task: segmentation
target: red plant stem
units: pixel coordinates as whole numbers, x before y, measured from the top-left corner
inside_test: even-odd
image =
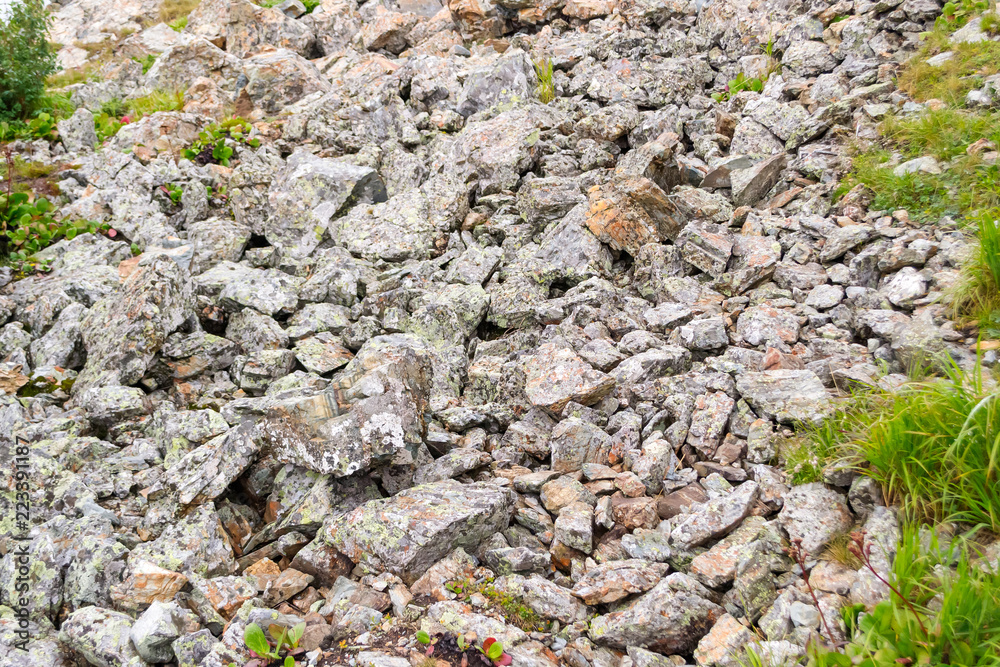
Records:
[[[807,575],[804,555],[801,548],[801,540],[794,540],[792,548],[789,549],[802,571],[802,575],[808,591],[820,615],[823,626],[827,633],[830,642],[834,642],[835,638],[828,624],[826,617],[821,608],[817,597]]]
[[[863,556],[863,560],[866,566],[879,581],[883,583],[903,601],[909,608],[914,615],[925,635],[929,634],[921,619],[920,615],[911,601],[907,598],[894,586],[876,571],[870,560],[870,544],[868,548],[862,551]]]

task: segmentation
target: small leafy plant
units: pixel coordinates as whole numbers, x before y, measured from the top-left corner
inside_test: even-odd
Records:
[[[161,186],[161,190],[166,194],[174,205],[179,205],[183,195],[183,191],[182,187],[173,183],[169,183],[164,186]]]
[[[767,65],[758,76],[748,77],[742,72],[738,73],[736,77],[728,82],[723,92],[713,93],[712,98],[718,102],[726,101],[743,91],[762,92],[765,84],[772,74],[780,73],[781,69],[780,61],[776,58],[774,48],[775,44],[772,36],[766,44],[761,45],[761,50],[767,58]]]
[[[759,92],[763,91],[765,80],[760,77],[746,77],[741,71],[735,78],[730,80],[727,84],[724,92],[718,93],[713,93],[712,97],[718,102],[726,101],[741,92],[746,91]]]
[[[219,123],[213,123],[200,133],[199,138],[189,148],[182,151],[182,157],[202,165],[209,164],[218,164],[224,166],[229,166],[234,149],[226,143],[227,138],[254,148],[260,145],[259,139],[247,137],[253,128],[248,121],[239,117],[234,117]]]
[[[504,652],[504,648],[501,642],[491,637],[486,639],[478,650],[496,665],[510,665],[512,661],[512,657],[508,654]]]
[[[147,54],[141,58],[137,57],[133,57],[132,59],[142,65],[143,70],[143,74],[146,74],[152,66],[155,61],[157,56],[154,54]]]
[[[942,8],[942,13],[936,20],[936,25],[944,25],[952,29],[954,29],[964,26],[974,15],[978,15],[989,8],[989,2],[986,0],[953,0],[946,3]]]
[[[52,115],[46,112],[41,112],[35,117],[23,122],[16,121],[12,122],[0,121],[0,142],[10,141],[16,139],[45,139],[52,141],[57,138],[56,120]]]
[[[305,629],[304,621],[290,629],[274,625],[269,626],[268,632],[274,639],[273,643],[269,640],[260,626],[255,623],[248,624],[244,631],[244,641],[254,658],[246,667],[264,667],[270,660],[281,660],[284,650],[284,667],[295,667],[296,661],[293,656],[302,652],[298,645]]]

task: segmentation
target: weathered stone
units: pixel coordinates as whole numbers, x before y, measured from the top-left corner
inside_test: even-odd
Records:
[[[265,223],[264,233],[270,243],[292,256],[309,255],[328,235],[329,222],[357,204],[369,204],[386,201],[387,197],[384,185],[376,170],[339,160],[317,157],[305,152],[296,152],[290,156],[284,168],[274,177],[268,197],[270,213]]]
[[[773,370],[756,373],[747,373],[736,377],[737,389],[750,406],[759,414],[765,417],[789,424],[798,422],[816,424],[820,423],[832,412],[828,392],[814,372],[806,370]]]
[[[777,182],[786,164],[785,154],[780,154],[763,160],[750,168],[733,170],[730,175],[734,206],[755,205]]]
[[[694,507],[677,525],[671,533],[672,542],[683,548],[699,546],[710,540],[726,535],[742,522],[749,512],[758,496],[759,487],[755,482],[749,481],[738,486],[731,492]]]
[[[643,593],[657,585],[669,569],[667,565],[639,560],[618,560],[598,565],[588,570],[573,587],[572,593],[589,605],[615,602],[636,593]]]
[[[509,491],[487,484],[462,485],[451,479],[405,490],[390,499],[372,501],[348,513],[330,520],[324,525],[321,534],[325,541],[350,557],[353,561],[374,572],[389,571],[412,583],[432,565],[457,547],[473,549],[489,536],[506,527],[513,510],[513,501]]]
[[[836,492],[817,482],[793,487],[784,497],[784,504],[778,518],[779,522],[793,540],[801,540],[803,550],[815,557],[829,541],[850,529],[853,519],[843,494]]]
[[[533,405],[540,407],[554,414],[559,414],[569,401],[573,401],[585,405],[591,405],[599,400],[613,389],[615,385],[614,378],[592,368],[570,349],[554,343],[547,343],[539,348],[526,364],[526,379],[525,392]]]
[[[387,461],[406,448],[415,449],[425,433],[424,414],[430,392],[430,355],[425,343],[413,336],[397,334],[370,339],[327,390],[318,394],[279,401],[270,409],[261,426],[262,434],[279,459],[309,468],[323,474],[345,476],[367,468],[374,462]]]
[[[182,269],[172,260],[162,255],[143,259],[122,286],[120,295],[111,296],[95,304],[81,323],[81,332],[87,352],[87,362],[73,385],[73,393],[78,395],[92,386],[130,385],[139,381],[148,368],[169,334],[176,330],[192,315],[193,305],[190,285]]]
[[[667,577],[624,609],[599,616],[592,620],[588,634],[596,643],[622,649],[631,646],[644,646],[651,650],[668,654],[690,652],[722,615],[723,609],[709,600],[710,593],[687,575],[676,573]]]
[[[91,664],[100,667],[139,666],[144,663],[129,637],[133,619],[124,614],[99,607],[85,607],[73,613],[62,625],[59,636],[61,641],[80,654]]]
[[[624,250],[635,256],[644,244],[676,239],[686,221],[681,218],[665,193],[652,181],[646,178],[617,177],[605,186],[596,186],[588,192],[590,206],[586,221],[587,226],[602,242],[607,243],[617,250]]]

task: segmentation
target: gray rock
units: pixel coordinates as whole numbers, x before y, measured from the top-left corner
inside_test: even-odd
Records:
[[[417,188],[409,189],[397,194],[383,203],[357,207],[331,225],[331,238],[354,254],[371,260],[401,261],[410,258],[425,259],[431,256],[437,242],[458,226],[468,212],[468,200],[465,186],[458,180],[436,176]]]
[[[667,565],[658,563],[650,563],[643,560],[634,559],[630,560],[616,560],[594,566],[587,570],[572,589],[573,594],[589,605],[615,602],[636,593],[643,593],[657,585],[669,569]]]
[[[765,159],[748,168],[732,170],[730,177],[733,201],[736,206],[749,205],[754,205],[776,184],[786,164],[786,156],[782,153]]]
[[[164,663],[173,661],[175,657],[172,645],[178,638],[189,632],[197,631],[199,624],[197,616],[173,602],[155,602],[137,618],[129,633],[132,642],[141,657],[149,663]]]
[[[201,505],[182,518],[177,519],[164,527],[161,535],[154,540],[140,544],[131,551],[129,559],[130,567],[143,560],[172,571],[209,577],[232,574],[237,570],[237,564],[228,539],[218,516],[211,505]]]
[[[499,591],[515,597],[543,618],[554,619],[566,624],[570,624],[586,618],[588,614],[587,607],[578,600],[566,589],[538,575],[526,577],[518,575],[509,575],[495,580],[493,586]]]
[[[712,539],[724,536],[736,527],[748,514],[759,494],[759,487],[755,482],[747,481],[735,488],[732,492],[691,508],[690,514],[684,516],[671,533],[671,540],[673,544],[685,549],[701,545]]]
[[[903,268],[888,280],[882,290],[888,300],[894,305],[905,308],[913,306],[914,301],[927,295],[927,281],[917,269],[908,266]]]
[[[614,378],[592,368],[569,348],[552,342],[541,346],[526,364],[525,372],[526,376],[525,392],[532,405],[542,408],[554,414],[560,413],[567,403],[572,401],[585,405],[591,405],[599,400],[613,389],[615,385]]]
[[[320,532],[323,540],[369,571],[377,572],[388,571],[411,583],[421,576],[428,568],[458,546],[472,551],[488,537],[506,527],[513,511],[512,493],[494,485],[478,483],[465,486],[451,479],[405,490],[390,499],[371,501],[351,512],[327,521]]]
[[[145,664],[130,640],[131,618],[124,614],[99,607],[84,607],[70,615],[63,624],[59,636],[61,641],[80,654],[91,664],[100,667],[141,667]]]
[[[831,413],[830,396],[815,372],[807,370],[772,370],[740,375],[736,378],[737,389],[750,406],[760,415],[784,423],[820,423]]]
[[[98,139],[96,134],[93,114],[87,108],[79,108],[68,118],[57,122],[59,137],[67,151],[71,153],[85,153],[93,151]]]
[[[824,546],[835,537],[849,530],[853,523],[853,518],[847,505],[845,496],[817,482],[795,486],[784,496],[784,504],[778,518],[780,525],[788,532],[790,539],[800,540],[804,551],[814,557],[819,554]]]
[[[522,104],[533,97],[537,79],[533,61],[522,51],[515,49],[507,52],[493,65],[471,72],[465,81],[458,99],[457,112],[463,116],[467,117],[477,112],[496,107],[510,106]]]
[[[385,462],[403,450],[415,452],[426,431],[425,415],[430,393],[430,356],[428,347],[418,338],[404,334],[371,338],[331,385],[322,393],[295,396],[273,402],[261,425],[261,435],[281,461],[293,463],[324,474],[346,476],[367,468],[374,463]]]
[[[695,320],[674,330],[670,337],[670,343],[685,347],[690,350],[699,351],[715,350],[727,346],[729,341],[724,322],[721,317],[707,317],[707,318]]]
[[[118,385],[130,385],[139,381],[153,362],[154,357],[170,334],[192,316],[193,304],[190,284],[182,269],[171,259],[161,255],[143,259],[122,286],[120,294],[102,299],[92,307],[81,324],[80,330],[87,353],[87,360],[73,387],[73,394],[78,395],[93,386]]]
[[[592,620],[588,635],[596,643],[621,649],[631,646],[644,646],[651,650],[667,654],[690,652],[723,613],[722,608],[710,601],[711,593],[687,575],[676,573],[667,577],[624,609],[599,616]]]
[[[317,157],[305,152],[297,152],[289,157],[285,167],[274,177],[268,197],[270,213],[264,224],[264,233],[270,243],[294,257],[310,254],[329,233],[328,228],[332,220],[357,204],[369,204],[386,201],[387,197],[384,185],[376,170],[339,160]]]
[[[589,504],[582,502],[574,502],[561,508],[559,514],[554,523],[554,536],[561,544],[586,554],[592,553],[593,545],[593,507]]]
[[[422,484],[454,478],[487,465],[493,460],[489,453],[470,448],[458,448],[447,453],[430,464],[418,468],[413,477],[415,484]]]

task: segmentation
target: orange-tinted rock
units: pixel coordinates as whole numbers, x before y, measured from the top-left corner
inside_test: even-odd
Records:
[[[651,180],[641,177],[616,176],[608,184],[592,187],[588,192],[590,205],[586,222],[589,229],[603,242],[618,250],[624,250],[633,256],[637,255],[642,245],[676,239],[686,221],[679,214],[665,192]]]
[[[188,582],[188,577],[183,574],[164,569],[146,561],[141,561],[133,567],[130,575],[120,584],[112,588],[111,595],[118,608],[136,610],[145,607],[155,601],[165,602],[173,599],[174,595],[182,589]]]

